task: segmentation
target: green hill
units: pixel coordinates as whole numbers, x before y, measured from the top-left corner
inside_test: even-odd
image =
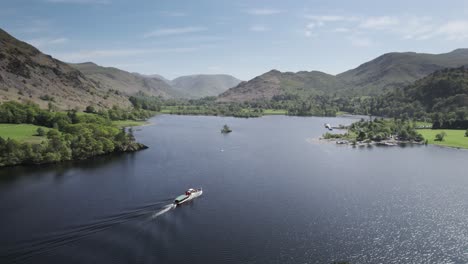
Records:
[[[415,81],[441,69],[459,67],[464,65],[468,65],[468,49],[458,49],[451,52],[442,54],[430,54],[410,52],[400,53],[391,53],[385,54],[375,59],[365,63],[356,68],[337,75],[337,78],[341,79],[346,85],[346,92],[355,95],[372,95],[379,94],[409,85]]]
[[[226,91],[219,96],[218,100],[222,102],[227,102],[232,101],[237,102],[263,100],[270,100],[275,97],[288,96],[297,96],[304,97],[312,95],[319,95],[333,93],[343,88],[343,83],[334,76],[322,72],[314,71],[309,72],[303,71],[295,73],[291,72],[281,72],[276,70],[272,70],[249,81],[240,83],[239,85]]]
[[[465,120],[468,116],[468,69],[464,67],[455,68],[439,70],[421,79],[406,87],[396,89],[378,97],[367,100],[368,107],[373,114],[383,116],[405,116],[421,118],[429,113],[437,113],[441,119]]]

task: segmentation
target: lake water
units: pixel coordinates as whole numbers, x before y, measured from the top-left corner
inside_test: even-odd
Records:
[[[330,118],[271,116],[253,119],[161,115],[151,119],[152,125],[138,128],[135,134],[138,140],[151,148],[137,153],[102,157],[87,161],[37,167],[0,168],[0,263],[282,263],[330,263],[334,261],[348,261],[352,263],[468,263],[468,151],[428,146],[354,148],[311,141],[325,132],[323,124],[350,124],[354,118]],[[190,187],[203,187],[203,196],[157,216],[173,199]],[[234,131],[223,136],[219,130],[227,123]]]

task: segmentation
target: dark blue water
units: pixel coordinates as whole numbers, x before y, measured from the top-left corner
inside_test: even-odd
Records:
[[[371,147],[357,148],[320,143],[313,139],[324,133],[323,123],[349,124],[353,118],[310,118],[271,116],[256,119],[180,116],[159,116],[151,120],[153,125],[137,128],[136,138],[151,148],[137,153],[102,157],[87,161],[39,167],[0,168],[0,263],[15,263],[328,263],[345,260],[351,263],[468,263],[468,151],[427,146],[399,147]],[[204,187],[204,196],[154,218],[176,196],[190,187]],[[235,131],[223,136],[220,130],[225,123]]]

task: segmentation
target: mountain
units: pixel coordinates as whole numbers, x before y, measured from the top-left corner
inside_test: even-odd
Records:
[[[307,72],[303,71],[295,73],[291,72],[281,72],[277,70],[272,70],[247,82],[243,82],[221,94],[218,99],[218,101],[225,102],[233,101],[237,102],[263,100],[269,100],[276,96],[286,95],[297,95],[299,96],[316,95],[335,92],[343,88],[343,83],[334,76],[322,72],[316,71]]]
[[[221,74],[211,75],[196,75],[182,76],[175,79],[170,82],[170,83],[174,89],[184,94],[189,98],[200,98],[208,96],[216,96],[220,94],[230,88],[238,85],[241,81],[230,75]]]
[[[401,53],[391,53],[385,54],[358,67],[335,76],[316,71],[309,72],[303,71],[295,73],[272,70],[249,81],[243,82],[220,95],[218,101],[224,102],[229,101],[242,101],[271,100],[274,96],[287,95],[296,95],[300,96],[318,94],[338,94],[344,96],[376,95],[412,84],[415,81],[441,69],[459,67],[463,65],[468,65],[468,49],[458,49],[451,52],[442,54],[429,54],[409,52]]]
[[[392,90],[395,88],[407,86],[417,80],[424,77],[433,72],[441,69],[459,67],[463,65],[468,65],[468,49],[458,49],[451,52],[442,54],[430,54],[410,52],[400,53],[391,53],[385,54],[375,59],[365,63],[356,68],[337,75],[337,77],[343,81],[349,89],[347,92],[351,92],[358,95],[365,95],[380,94],[386,91]]]
[[[170,80],[166,78],[161,75],[157,74],[154,74],[150,75],[143,75],[151,78],[156,78],[162,80],[168,84],[170,85],[171,84],[171,80]]]
[[[182,93],[175,90],[161,77],[140,75],[140,74],[127,72],[113,67],[103,67],[91,62],[84,62],[86,63],[68,64],[83,73],[88,78],[99,84],[103,88],[107,90],[112,89],[127,95],[133,95],[139,92],[143,92],[148,95],[159,96],[166,98],[182,97]]]
[[[406,108],[406,112],[416,112],[407,110],[412,110],[419,106],[426,112],[442,112],[447,113],[460,111],[465,113],[468,109],[468,68],[462,67],[439,70],[423,78],[404,88],[400,88],[383,95],[385,104],[392,104],[394,108],[397,104]]]
[[[71,67],[67,64],[42,53],[34,47],[13,37],[6,32],[0,29],[0,101],[14,100],[21,101],[33,101],[45,107],[50,102],[62,109],[67,109],[76,107],[81,108],[91,105],[106,107],[110,107],[113,105],[130,106],[128,99],[121,95],[103,90],[98,83],[93,80],[89,79],[81,72]]]

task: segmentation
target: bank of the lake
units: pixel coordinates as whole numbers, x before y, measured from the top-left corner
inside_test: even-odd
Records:
[[[22,165],[34,165],[86,159],[107,154],[125,152],[134,152],[148,147],[135,141],[132,129],[120,128],[111,121],[122,120],[121,125],[129,124],[128,119],[137,120],[149,117],[153,112],[136,109],[120,109],[116,107],[106,110],[102,109],[97,112],[91,108],[92,112],[85,113],[74,110],[64,112],[42,109],[38,105],[31,103],[20,103],[12,101],[0,103],[0,167]]]
[[[468,137],[465,136],[466,130],[443,129],[418,129],[418,132],[423,135],[423,136],[428,142],[430,144],[447,147],[460,148],[468,149]],[[447,133],[442,141],[436,141],[436,135],[443,132]]]
[[[141,120],[140,121],[130,120],[118,120],[116,121],[112,121],[112,124],[116,126],[121,128],[128,127],[132,127],[148,125],[151,124],[147,121]]]

